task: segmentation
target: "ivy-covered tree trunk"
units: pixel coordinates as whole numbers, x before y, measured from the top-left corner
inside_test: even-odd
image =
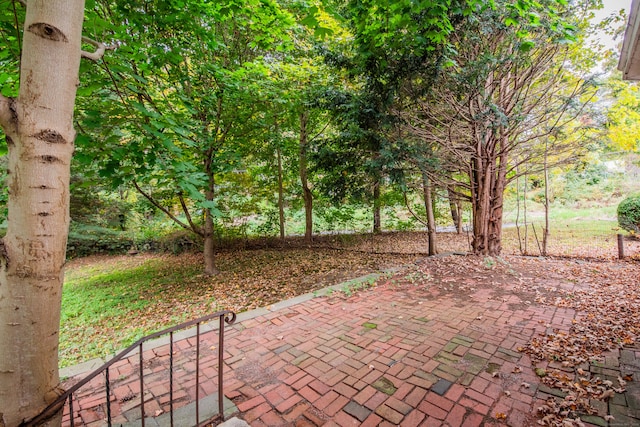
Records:
[[[27,2],[21,65],[20,90],[17,99],[9,99],[0,95],[0,123],[6,135],[9,152],[8,172],[9,176],[8,227],[6,235],[0,242],[0,425],[14,427],[36,415],[61,394],[58,371],[58,347],[63,270],[69,223],[69,194],[70,164],[74,146],[73,114],[81,50],[81,36],[84,8],[84,0],[31,0]],[[45,425],[60,425],[59,416]]]
[[[299,174],[302,187],[305,213],[305,241],[311,242],[313,233],[313,195],[309,186],[308,177],[308,162],[307,158],[308,146],[308,130],[307,132],[308,115],[307,111],[300,114],[300,126],[299,149]]]

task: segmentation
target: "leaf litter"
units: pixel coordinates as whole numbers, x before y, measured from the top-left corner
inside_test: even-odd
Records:
[[[580,414],[598,414],[593,401],[605,401],[624,391],[626,383],[632,377],[624,375],[614,381],[592,375],[588,366],[603,363],[606,352],[636,345],[640,335],[640,295],[636,290],[640,276],[640,265],[632,261],[557,259],[530,257],[481,258],[475,257],[437,258],[430,258],[427,267],[419,259],[424,258],[426,238],[415,232],[408,241],[405,233],[371,238],[333,237],[310,246],[246,248],[222,251],[218,256],[219,276],[209,277],[199,274],[187,275],[170,286],[162,285],[161,292],[151,292],[141,298],[153,298],[153,303],[133,317],[119,320],[121,326],[142,324],[154,330],[176,323],[167,321],[178,311],[187,319],[198,317],[219,309],[229,309],[237,312],[268,305],[287,298],[391,267],[413,265],[404,276],[404,281],[415,285],[428,284],[428,291],[435,297],[442,293],[472,293],[480,283],[492,285],[509,282],[514,291],[521,291],[524,299],[521,304],[523,309],[533,303],[575,310],[575,319],[566,330],[549,329],[519,350],[530,355],[537,375],[543,384],[560,390],[567,395],[561,400],[551,398],[540,407],[538,424],[552,426],[581,426]],[[176,270],[198,271],[202,262],[201,254],[183,254],[179,256],[159,255],[139,255],[135,257],[101,257],[71,262],[70,270],[91,262],[121,264],[146,262],[150,259],[160,259],[167,273]],[[113,339],[104,324],[97,323],[92,339]],[[500,290],[496,286],[495,297],[500,298]],[[72,361],[78,361],[82,355],[75,355]],[[530,384],[522,382],[521,387],[528,388]],[[611,416],[600,414],[608,421]]]
[[[638,281],[640,277],[640,265],[636,262],[590,262],[570,260],[546,260],[544,272],[564,286],[538,286],[534,289],[536,293],[535,302],[575,310],[576,314],[569,328],[565,330],[554,328],[533,338],[521,351],[530,355],[534,365],[547,364],[545,369],[535,368],[543,384],[560,390],[567,395],[561,400],[550,398],[538,410],[542,417],[537,424],[552,426],[582,426],[580,415],[600,415],[607,420],[611,419],[610,415],[600,414],[594,406],[595,401],[606,402],[618,393],[623,393],[630,376],[618,376],[614,381],[591,373],[590,366],[605,367],[607,354],[628,347],[636,347],[640,331],[640,295],[637,291]]]

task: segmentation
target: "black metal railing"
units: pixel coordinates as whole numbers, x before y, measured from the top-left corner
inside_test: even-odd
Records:
[[[170,425],[174,427],[174,333],[181,330],[196,326],[195,377],[195,425],[200,426],[200,355],[201,325],[219,317],[218,340],[218,417],[224,420],[223,393],[223,364],[224,342],[224,326],[235,322],[236,314],[231,311],[225,310],[168,328],[139,339],[106,363],[68,389],[56,400],[35,417],[22,423],[21,426],[38,426],[55,416],[68,404],[69,421],[70,427],[75,427],[74,395],[77,391],[99,375],[104,373],[106,406],[105,413],[105,421],[109,427],[112,427],[111,388],[111,382],[109,372],[110,367],[119,361],[126,359],[130,353],[137,349],[139,353],[139,358],[140,418],[141,426],[145,427],[145,403],[144,356],[143,347],[144,343],[156,338],[169,335],[169,411]],[[129,400],[136,398],[132,396]]]

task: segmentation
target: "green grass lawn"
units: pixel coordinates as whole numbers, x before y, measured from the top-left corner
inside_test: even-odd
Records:
[[[169,294],[173,295],[173,300],[162,304],[176,303],[176,307],[187,302],[190,297],[179,289],[177,293],[173,288],[179,286],[184,289],[199,273],[197,264],[186,264],[177,269],[175,263],[168,263],[163,257],[154,259],[116,257],[109,262],[91,263],[67,270],[62,300],[60,360],[63,367],[79,360],[111,354],[146,334],[168,323],[178,323],[186,319],[183,310],[168,310],[157,303],[165,300],[164,295]],[[98,334],[101,338],[95,339]]]

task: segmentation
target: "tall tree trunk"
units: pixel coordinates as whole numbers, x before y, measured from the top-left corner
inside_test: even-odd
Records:
[[[474,254],[483,255],[488,255],[488,244],[490,212],[491,190],[492,186],[491,184],[494,165],[488,161],[489,159],[480,143],[479,142],[477,149],[476,157],[472,160],[473,164],[472,184],[473,216],[473,237],[472,246]]]
[[[211,276],[219,273],[215,261],[216,255],[215,246],[214,223],[214,219],[210,208],[204,208],[204,225],[203,229],[204,247],[204,273]],[[215,175],[212,168],[213,163],[212,156],[213,150],[210,150],[207,154],[205,162],[205,170],[209,177],[208,187],[205,192],[205,199],[210,202],[214,201],[215,193]]]
[[[545,198],[545,226],[543,232],[542,256],[547,256],[547,247],[549,235],[550,234],[549,230],[550,226],[549,215],[549,187],[548,164],[548,140],[545,140],[544,167],[544,182],[545,190],[544,194]]]
[[[523,177],[523,220],[525,228],[524,233],[524,254],[528,254],[528,229],[527,208],[527,202],[528,192],[527,185],[528,179],[526,171]]]
[[[204,273],[207,275],[215,275],[219,272],[216,266],[215,259],[216,255],[215,251],[215,247],[214,224],[210,209],[205,209],[204,228]]]
[[[308,162],[307,158],[308,146],[308,135],[307,131],[308,113],[305,111],[300,114],[300,129],[299,152],[299,174],[302,187],[305,212],[305,241],[311,242],[313,234],[313,195],[309,187],[308,178]]]
[[[58,345],[63,274],[69,221],[69,195],[70,165],[74,144],[73,113],[81,52],[81,36],[84,7],[84,0],[27,1],[21,65],[20,90],[18,98],[13,100],[0,95],[0,124],[6,135],[9,152],[8,165],[9,178],[8,227],[6,235],[0,242],[0,425],[14,427],[37,414],[61,394],[58,371]],[[60,425],[59,415],[46,425]]]
[[[437,254],[436,237],[436,228],[434,211],[433,207],[432,188],[428,175],[424,172],[422,172],[423,187],[424,203],[427,216],[428,248],[429,257]]]
[[[381,197],[380,188],[380,178],[376,176],[373,188],[373,233],[381,233],[381,210],[380,195]]]
[[[495,174],[495,180],[493,184],[491,199],[491,210],[489,226],[489,247],[488,254],[494,256],[500,255],[502,251],[501,241],[502,233],[503,202],[504,198],[504,192],[506,184],[506,166],[507,156],[505,150],[500,157]]]
[[[476,157],[472,162],[472,184],[473,234],[472,249],[475,254],[482,255],[496,256],[500,254],[502,249],[501,244],[503,205],[503,196],[506,183],[506,168],[507,156],[505,151],[497,158],[492,155],[491,150],[499,149],[500,141],[494,144],[478,144]]]
[[[453,223],[455,227],[457,234],[461,234],[462,230],[462,215],[460,203],[459,199],[451,188],[447,187],[447,190],[451,214]]]
[[[282,165],[282,160],[281,151],[280,147],[277,147],[276,152],[277,157],[278,177],[278,198],[279,220],[280,239],[284,242],[285,236],[285,227],[284,204],[283,174]]]

